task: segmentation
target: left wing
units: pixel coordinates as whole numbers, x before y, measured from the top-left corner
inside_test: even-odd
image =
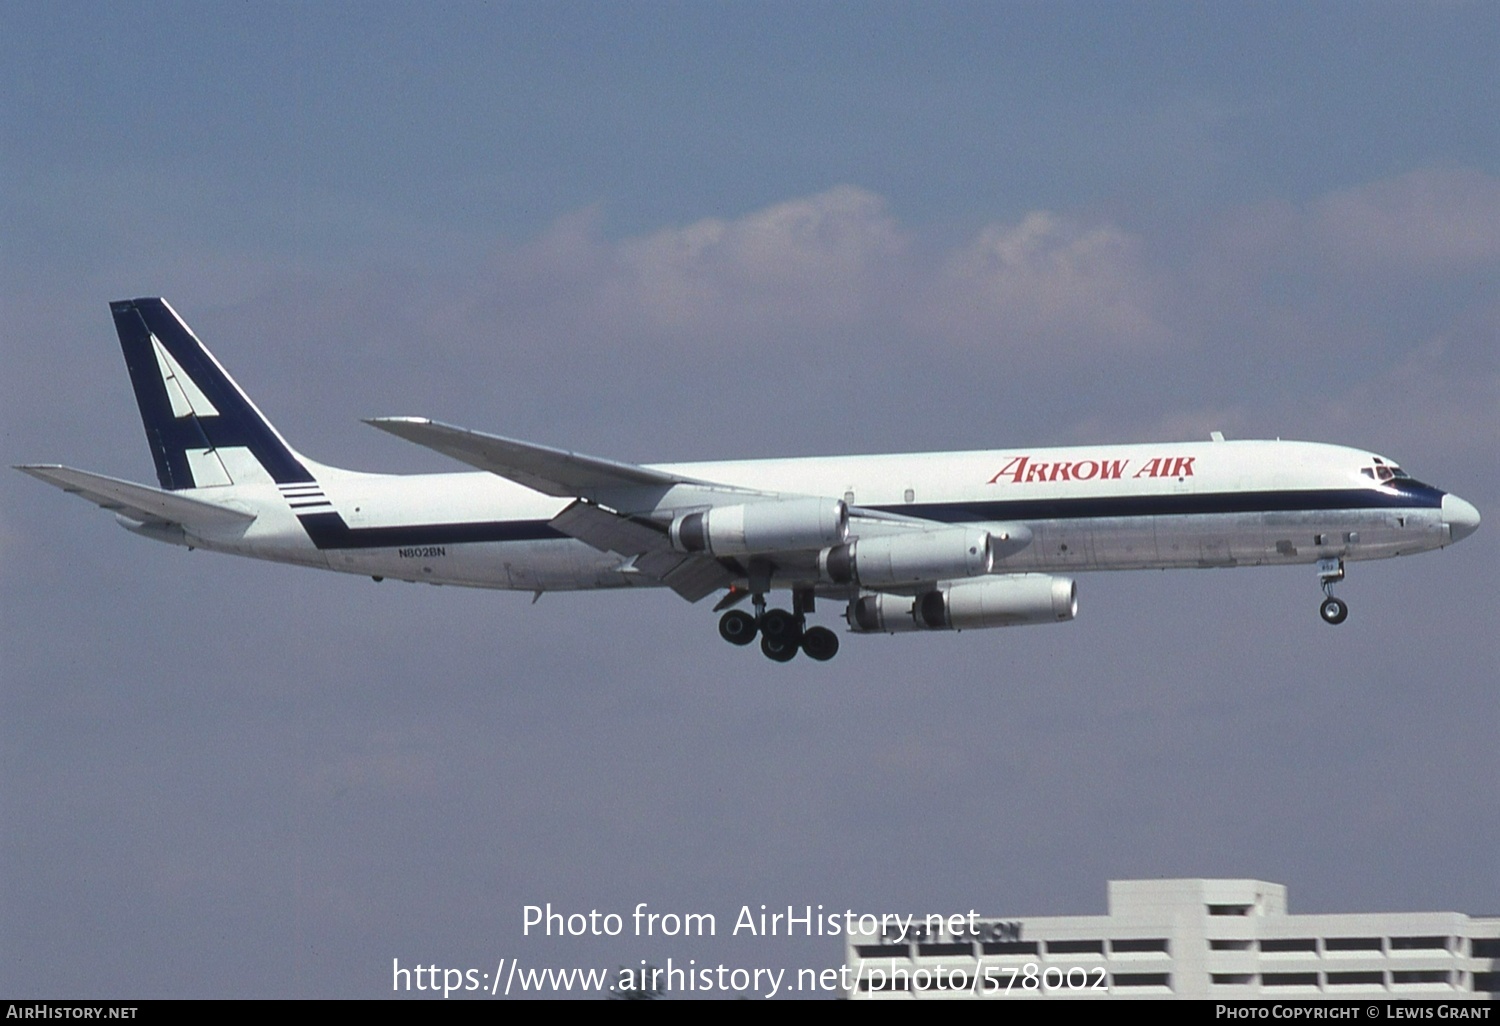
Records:
[[[789,497],[786,493],[770,492],[671,473],[646,466],[602,458],[495,435],[417,417],[366,418],[367,424],[547,495],[580,498],[609,506],[621,504],[618,500],[651,491],[659,497],[675,487],[740,497],[742,501],[770,500]],[[931,527],[931,521],[892,512],[850,506],[850,515],[894,524]],[[684,505],[702,505],[705,497],[699,493]]]
[[[664,491],[682,485],[741,491],[709,482],[655,470],[643,466],[596,457],[479,432],[422,418],[394,417],[366,419],[370,425],[548,495],[560,497],[579,497],[597,501],[601,495],[619,491],[649,489]]]
[[[688,552],[673,547],[665,525],[632,513],[654,512],[674,489],[667,507],[696,508],[718,506],[723,499],[750,507],[781,500],[809,501],[815,498],[752,489],[680,475],[657,469],[534,444],[414,417],[370,418],[366,423],[542,493],[577,499],[549,523],[555,529],[595,548],[629,557],[624,572],[638,572],[665,584],[690,601],[697,601],[745,576],[745,569],[732,559],[715,556],[704,547]],[[848,512],[864,519],[883,521],[891,527],[922,531],[932,528],[932,522],[882,511],[857,509]]]
[[[740,573],[712,556],[674,551],[664,527],[633,518],[599,503],[618,505],[628,499],[632,508],[653,505],[655,499],[680,486],[768,498],[765,494],[668,473],[643,466],[595,457],[474,431],[421,418],[373,418],[366,423],[547,495],[578,499],[549,522],[552,527],[599,550],[631,557],[626,569],[662,582],[687,599],[695,602],[732,583]],[[652,502],[642,502],[643,495],[652,496]]]

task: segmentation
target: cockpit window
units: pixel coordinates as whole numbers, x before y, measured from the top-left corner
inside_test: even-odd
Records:
[[[1365,476],[1383,484],[1395,481],[1407,482],[1414,485],[1421,485],[1407,473],[1398,466],[1384,462],[1378,457],[1374,457],[1374,466],[1361,468],[1361,473]]]

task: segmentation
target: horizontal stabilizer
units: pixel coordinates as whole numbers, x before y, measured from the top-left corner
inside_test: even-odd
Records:
[[[365,423],[551,496],[595,498],[601,494],[626,489],[656,488],[665,490],[680,484],[712,487],[711,483],[687,478],[637,465],[595,457],[488,434],[420,418],[369,418]]]
[[[690,602],[695,602],[718,590],[728,587],[737,576],[714,558],[678,552],[672,548],[666,532],[580,500],[569,506],[550,521],[550,526],[597,549],[633,558],[632,569],[665,584]]]
[[[70,493],[76,494],[102,507],[144,524],[175,525],[198,528],[220,528],[246,525],[255,520],[255,515],[186,496],[182,494],[58,465],[20,465],[15,468]]]

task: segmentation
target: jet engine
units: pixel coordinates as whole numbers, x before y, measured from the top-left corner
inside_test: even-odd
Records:
[[[819,498],[799,498],[723,506],[677,516],[670,526],[670,542],[680,552],[726,555],[818,549],[843,543],[848,534],[848,510],[843,500]]]
[[[916,630],[958,630],[1059,622],[1073,619],[1077,612],[1077,587],[1071,578],[1039,574],[1015,574],[983,580],[963,581],[921,593],[914,598],[884,593],[863,595],[851,603],[846,614],[851,630],[862,633],[877,632],[893,633]]]
[[[916,600],[914,618],[925,628],[959,630],[1066,621],[1075,618],[1077,611],[1077,586],[1071,578],[1039,574],[1017,574],[982,581],[962,582],[922,594]]]
[[[948,579],[982,576],[989,573],[993,565],[992,539],[989,532],[974,528],[955,527],[935,530],[910,531],[893,535],[865,537],[827,549],[819,555],[819,570],[828,579],[838,584],[855,583],[868,587],[899,586]]]
[[[852,632],[860,633],[895,633],[921,629],[913,616],[914,601],[913,597],[886,593],[875,593],[860,596],[850,603],[846,611],[846,619]]]

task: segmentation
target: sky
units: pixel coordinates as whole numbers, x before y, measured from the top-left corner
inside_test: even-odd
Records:
[[[366,470],[441,471],[455,465],[359,423],[362,417],[416,414],[621,460],[652,461],[1254,437],[1306,438],[1376,450],[1494,517],[1500,506],[1500,10],[1482,3],[1062,4],[984,4],[22,4],[0,4],[0,429],[6,463],[59,462],[150,483],[152,468],[105,304],[165,295],[295,447],[319,461]],[[845,640],[835,662],[778,664],[720,641],[712,612],[667,593],[529,595],[384,583],[162,546],[124,533],[101,511],[10,471],[0,482],[0,989],[13,997],[387,997],[399,965],[592,967],[665,963],[823,969],[843,961],[840,938],[731,936],[741,907],[997,915],[1102,914],[1108,879],[1247,876],[1288,885],[1292,912],[1445,910],[1500,915],[1500,702],[1499,535],[1488,522],[1458,549],[1349,567],[1347,624],[1323,625],[1312,567],[1082,575],[1079,619],[1063,626]],[[541,937],[523,930],[526,906],[627,914],[643,901],[651,911],[716,915],[715,937]]]

